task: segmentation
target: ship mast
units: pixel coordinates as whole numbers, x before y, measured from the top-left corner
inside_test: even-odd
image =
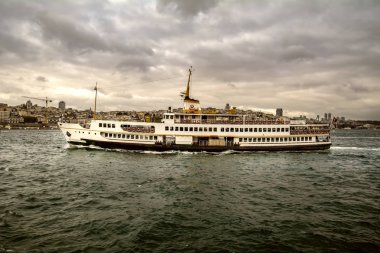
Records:
[[[94,110],[93,119],[96,120],[96,112],[97,98],[97,89],[98,91],[97,87],[97,83],[96,81],[96,85],[94,89],[95,91],[95,95]]]
[[[190,99],[190,83],[192,71],[192,65],[189,70],[189,74],[188,79],[187,88],[185,94],[185,99]]]

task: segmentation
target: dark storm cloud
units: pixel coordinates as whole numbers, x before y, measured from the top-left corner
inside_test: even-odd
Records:
[[[187,80],[137,85],[146,81],[181,75],[185,76],[187,67],[193,64],[195,71],[192,91],[205,105],[221,107],[227,100],[233,105],[261,108],[283,107],[290,111],[305,111],[319,114],[325,111],[352,117],[380,116],[379,88],[380,42],[380,2],[376,0],[305,1],[301,0],[211,1],[162,0],[154,1],[73,1],[48,1],[6,0],[0,2],[0,77],[2,81],[26,91],[28,81],[35,81],[36,76],[49,76],[49,92],[66,86],[80,88],[98,81],[102,84],[112,84],[119,87],[104,95],[112,108],[117,107],[117,101],[108,97],[114,94],[122,94],[126,86],[129,90],[126,94],[131,105],[146,107],[147,95],[158,96],[150,107],[178,104],[178,92],[182,90]],[[25,82],[16,81],[19,76],[24,76]],[[76,98],[72,101],[80,106],[80,99]],[[4,76],[5,71],[13,74]]]
[[[190,1],[184,0],[158,0],[157,3],[157,9],[158,11],[169,12],[173,11],[186,16],[192,16],[196,15],[201,12],[205,13],[206,12],[213,7],[217,5],[218,1],[216,0],[194,0]]]
[[[37,78],[36,76],[36,81],[41,82],[48,82],[47,78],[43,76],[38,76]]]
[[[41,12],[36,17],[36,23],[41,27],[41,31],[45,40],[51,40],[60,43],[64,44],[68,49],[73,50],[93,49],[102,51],[107,49],[106,43],[98,36],[95,30],[88,29],[78,24],[66,16],[62,16],[52,15],[46,12]]]

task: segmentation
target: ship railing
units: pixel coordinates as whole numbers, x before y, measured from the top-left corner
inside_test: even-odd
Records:
[[[239,120],[200,120],[186,119],[182,119],[180,120],[176,120],[175,123],[186,124],[229,124],[244,125],[242,124],[249,125],[281,125],[288,124],[291,122],[280,120],[245,120],[247,121]]]
[[[309,134],[327,134],[331,131],[323,129],[319,130],[309,129],[311,130],[290,130],[290,134],[292,135]]]

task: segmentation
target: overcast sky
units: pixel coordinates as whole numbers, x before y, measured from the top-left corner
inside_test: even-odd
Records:
[[[322,115],[326,112],[352,119],[380,119],[380,0],[337,0],[333,1],[277,0],[236,1],[198,0],[133,0],[129,1],[93,0],[86,1],[74,0],[60,1],[2,0],[0,4],[0,103],[15,105],[27,102],[22,96],[43,97],[48,96],[55,100],[52,105],[57,106],[59,100],[65,100],[67,107],[82,109],[93,107],[93,87],[97,81],[100,88],[98,110],[151,110],[183,106],[179,95],[185,88],[189,65],[194,66],[192,97],[200,100],[203,107],[211,106],[221,108],[227,103],[245,109],[270,110],[281,106],[287,115]],[[33,103],[44,104],[34,99]]]

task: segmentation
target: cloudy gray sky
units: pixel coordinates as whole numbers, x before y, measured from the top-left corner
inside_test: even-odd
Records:
[[[96,81],[100,85],[99,110],[141,110],[164,109],[168,106],[181,107],[179,93],[185,89],[188,68],[191,64],[194,69],[192,92],[194,98],[200,99],[202,106],[224,107],[225,103],[247,109],[269,110],[281,106],[289,116],[304,114],[311,116],[331,112],[335,115],[355,119],[380,119],[380,0],[374,0],[319,0],[315,1],[293,0],[243,0],[239,1],[195,0],[127,0],[62,0],[58,1],[2,0],[0,4],[0,102],[15,105],[26,102],[21,96],[46,97],[66,101],[67,106],[82,109],[92,108],[93,93],[92,89]]]

